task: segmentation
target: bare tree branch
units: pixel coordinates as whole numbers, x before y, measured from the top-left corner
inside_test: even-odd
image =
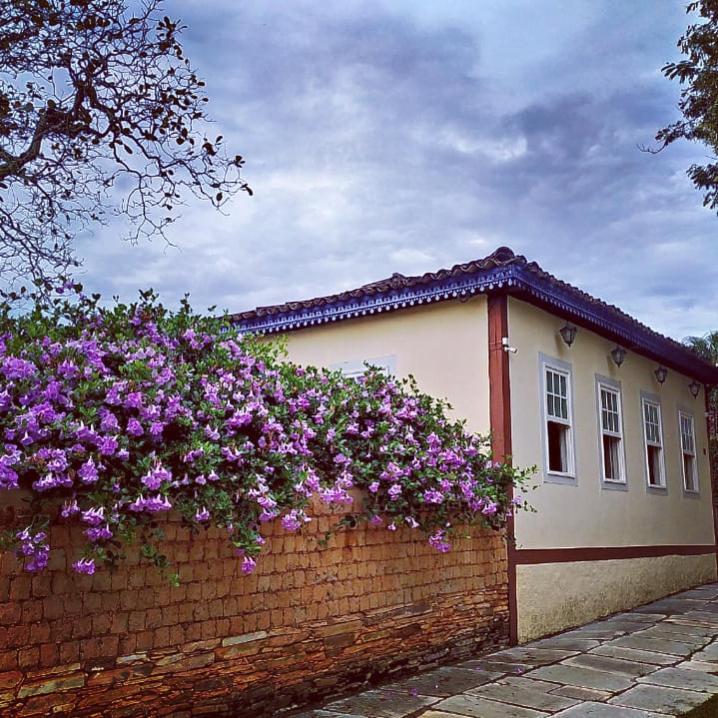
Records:
[[[162,0],[143,0],[130,6],[127,0],[6,0],[0,4],[0,269],[3,279],[18,277],[46,278],[62,274],[77,263],[72,244],[79,231],[123,213],[129,227],[126,238],[164,236],[165,229],[176,217],[177,208],[190,195],[205,199],[219,209],[237,192],[252,192],[241,176],[242,156],[227,154],[221,137],[209,138],[204,84],[184,54],[178,37],[184,28],[161,12]]]

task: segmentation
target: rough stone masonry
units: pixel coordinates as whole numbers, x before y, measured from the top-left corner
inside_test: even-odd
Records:
[[[335,534],[324,547],[320,540],[340,516],[326,509],[298,536],[269,525],[267,533],[268,544],[255,573],[244,577],[227,541],[216,528],[194,537],[176,523],[165,524],[166,552],[179,570],[181,586],[173,588],[131,548],[127,560],[117,572],[101,571],[92,576],[75,575],[70,568],[80,541],[67,527],[54,527],[51,538],[56,550],[48,571],[35,577],[22,573],[16,559],[9,552],[0,556],[0,716],[70,715],[76,718],[95,716],[129,717],[151,715],[184,718],[202,715],[262,716],[293,705],[297,706],[444,659],[462,658],[506,643],[508,632],[507,567],[504,535],[489,531],[456,542],[451,553],[438,554],[417,531],[362,527]],[[0,515],[0,526],[15,520],[9,511]]]

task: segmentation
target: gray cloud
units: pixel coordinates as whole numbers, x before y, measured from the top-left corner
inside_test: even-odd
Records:
[[[153,285],[170,304],[188,291],[199,308],[214,304],[236,311],[257,305],[333,292],[394,273],[417,273],[484,255],[500,244],[509,244],[554,273],[627,310],[659,330],[678,337],[716,327],[716,218],[703,208],[683,173],[701,148],[678,147],[654,157],[637,151],[675,112],[676,91],[657,71],[669,56],[686,20],[673,3],[558,3],[540,6],[524,2],[453,3],[441,12],[435,3],[327,3],[243,4],[226,1],[210,3],[186,2],[178,6],[187,25],[187,50],[207,80],[218,130],[247,158],[247,175],[256,191],[255,198],[237,197],[225,217],[204,206],[190,205],[170,235],[177,248],[154,244],[128,248],[117,240],[117,225],[82,241],[87,283],[107,294],[131,298],[137,288]]]

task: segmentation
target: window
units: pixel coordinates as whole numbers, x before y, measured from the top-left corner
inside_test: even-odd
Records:
[[[689,414],[679,411],[679,421],[681,441],[682,465],[682,469],[684,485],[685,490],[689,492],[698,492],[698,480],[696,460],[694,425],[693,416]]]
[[[571,477],[574,475],[574,462],[572,436],[572,425],[570,391],[570,371],[552,366],[544,366],[544,388],[546,432],[546,462],[548,473]]]
[[[598,393],[600,413],[602,472],[602,479],[607,482],[625,483],[625,476],[623,456],[623,444],[620,390],[617,386],[598,380]]]
[[[377,357],[364,360],[345,361],[332,364],[329,368],[333,370],[340,370],[346,377],[355,378],[364,374],[368,366],[377,367],[383,372],[388,375],[394,375],[396,372],[396,356],[391,356]]]
[[[662,488],[666,487],[663,451],[663,437],[660,404],[652,399],[642,398],[642,412],[644,427],[644,434],[646,454],[646,474],[649,487]]]

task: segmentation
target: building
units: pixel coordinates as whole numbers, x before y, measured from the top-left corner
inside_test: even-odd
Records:
[[[241,329],[265,335],[287,334],[290,360],[358,372],[366,361],[401,376],[414,374],[422,390],[447,399],[472,431],[491,434],[495,456],[510,457],[519,466],[537,465],[538,488],[528,496],[537,513],[520,513],[509,530],[507,553],[511,640],[525,642],[716,578],[716,535],[705,409],[705,386],[718,384],[718,370],[680,344],[657,333],[621,311],[552,276],[504,246],[486,258],[414,278],[400,275],[333,296],[261,308],[235,316]]]

